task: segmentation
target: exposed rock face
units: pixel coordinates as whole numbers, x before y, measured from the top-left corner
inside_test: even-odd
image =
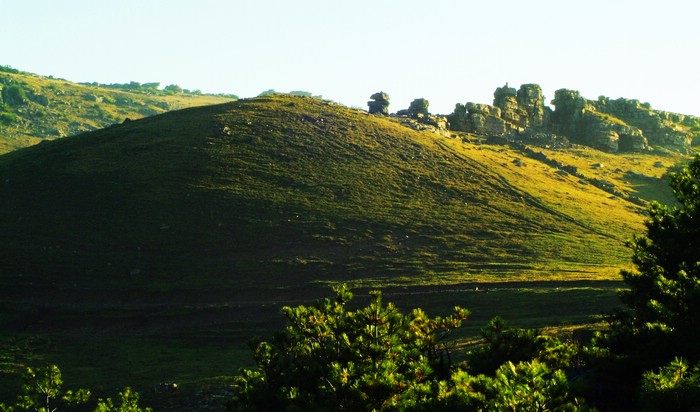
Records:
[[[642,104],[638,100],[621,98],[613,100],[601,95],[597,101],[590,103],[598,111],[613,116],[644,131],[644,135],[648,140],[650,144],[666,147],[681,152],[689,152],[694,140],[700,135],[697,130],[700,129],[700,118],[673,113],[652,110],[649,104]]]
[[[467,103],[466,107],[469,115],[471,130],[469,130],[479,134],[500,136],[506,134],[506,123],[501,117],[502,113],[500,109],[496,107],[482,104]]]
[[[548,125],[551,111],[546,108],[544,104],[544,98],[541,87],[536,84],[523,84],[517,91],[516,99],[520,108],[525,111],[528,123],[525,127],[541,129]]]
[[[630,151],[641,151],[647,148],[647,140],[641,129],[630,125],[618,118],[598,111],[596,105],[580,96],[579,92],[566,89],[560,89],[555,92],[555,97],[552,103],[556,109],[553,114],[553,121],[552,128],[558,132],[568,136],[573,142],[590,146],[607,152]]]
[[[489,116],[497,117],[501,117],[502,113],[501,109],[497,107],[484,104],[480,104],[468,102],[466,106],[467,111],[471,114],[481,114]]]
[[[522,85],[519,91],[506,85],[495,90],[493,105],[479,104],[470,102],[465,105],[457,104],[453,113],[449,116],[451,127],[455,130],[464,131],[493,136],[516,135],[530,129],[544,130],[548,124],[551,111],[544,106],[544,100],[540,86],[533,84]]]
[[[388,110],[390,103],[388,94],[381,92],[377,92],[369,97],[373,100],[368,101],[369,113],[374,114],[388,115],[390,110]]]
[[[643,135],[641,130],[637,129],[638,133],[632,134],[623,134],[619,135],[619,140],[618,147],[619,151],[630,152],[640,152],[647,149],[648,145],[647,138]]]
[[[471,126],[470,120],[467,113],[467,109],[465,105],[460,103],[456,103],[453,113],[447,116],[449,120],[450,127],[452,130],[459,131],[467,132]]]
[[[512,129],[523,129],[528,126],[527,112],[519,106],[516,89],[509,87],[507,83],[505,86],[496,89],[494,93],[494,98],[493,105],[501,109],[501,116],[506,122],[510,123]]]

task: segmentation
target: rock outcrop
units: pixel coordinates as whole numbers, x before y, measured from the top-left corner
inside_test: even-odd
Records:
[[[457,104],[454,111],[449,117],[451,127],[455,130],[470,132],[490,136],[512,136],[530,129],[543,130],[546,126],[549,119],[549,109],[544,106],[544,100],[541,89],[538,85],[530,84],[522,85],[519,91],[507,85],[496,89],[494,96],[493,105],[480,104],[469,102],[465,105]]]
[[[638,100],[621,98],[613,100],[604,96],[600,96],[597,101],[592,101],[591,104],[598,112],[613,116],[630,125],[642,130],[644,135],[651,145],[661,146],[682,152],[688,152],[700,135],[700,118],[674,113],[653,110],[648,103],[642,103]]]
[[[620,119],[598,111],[593,103],[580,96],[580,92],[566,89],[560,89],[555,92],[555,97],[552,103],[555,107],[551,129],[567,136],[574,142],[593,147],[607,152],[630,151],[642,151],[648,147],[647,141],[641,129],[629,125]]]
[[[397,111],[396,116],[403,125],[419,131],[425,130],[445,136],[450,136],[450,129],[448,119],[443,116],[435,116],[430,114],[428,110],[429,106],[429,101],[423,98],[419,98],[412,101],[408,109]]]
[[[694,136],[700,135],[700,121],[695,127],[698,133],[693,134],[677,128],[669,129],[663,121],[668,118],[680,122],[686,122],[690,129],[695,124],[688,120],[689,116],[675,115],[662,115],[634,102],[625,101],[625,103],[600,99],[597,103],[583,98],[578,91],[563,89],[557,90],[552,101],[555,111],[545,105],[541,87],[536,84],[523,84],[517,90],[507,84],[495,90],[493,105],[470,103],[456,105],[452,114],[448,116],[452,130],[469,132],[489,137],[505,138],[505,141],[531,141],[541,145],[562,147],[572,143],[587,145],[608,152],[637,152],[645,150],[650,146],[646,135],[654,136],[652,142],[681,151],[688,150]]]
[[[389,95],[383,92],[377,92],[369,97],[373,100],[368,101],[369,113],[374,114],[389,115],[389,109],[390,101]]]
[[[397,117],[406,125],[419,130],[428,129],[447,136],[450,130],[472,133],[486,137],[492,142],[512,142],[517,141],[549,147],[566,147],[572,143],[586,145],[608,152],[641,152],[653,146],[659,146],[688,154],[700,145],[700,117],[653,110],[649,104],[623,98],[612,100],[603,96],[594,101],[583,98],[577,90],[558,89],[551,103],[555,109],[546,106],[541,86],[534,84],[523,84],[517,90],[507,84],[495,90],[492,105],[468,102],[464,104],[457,103],[452,113],[445,117],[431,115],[428,111],[429,103],[425,98],[415,99],[408,108],[397,113]],[[370,113],[388,115],[389,97],[384,92],[373,94],[369,103]]]
[[[429,101],[423,98],[419,98],[412,101],[407,111],[409,116],[417,116],[422,114],[426,116],[430,114],[428,110],[429,106]]]

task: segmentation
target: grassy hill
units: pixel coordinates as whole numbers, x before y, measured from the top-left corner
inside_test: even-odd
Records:
[[[44,361],[59,362],[75,382],[95,388],[129,384],[143,387],[170,380],[195,386],[222,381],[248,360],[244,342],[279,325],[279,306],[304,302],[329,294],[326,284],[345,280],[361,290],[380,287],[401,304],[436,311],[457,303],[475,312],[469,334],[497,313],[517,324],[535,326],[591,323],[599,312],[614,306],[619,267],[628,265],[630,255],[622,243],[643,229],[644,202],[630,202],[631,196],[647,199],[670,199],[663,173],[687,158],[675,153],[612,155],[581,147],[566,150],[534,149],[482,144],[478,137],[461,135],[450,138],[408,129],[392,120],[316,99],[279,95],[176,111],[34,146],[0,156],[0,290],[0,347],[7,355],[0,362],[0,369],[9,374],[21,365]],[[577,168],[576,175],[551,166],[552,161]]]
[[[221,103],[233,100],[228,97],[179,92],[170,94],[154,88],[158,83],[147,84],[143,88],[138,82],[118,88],[101,85],[87,85],[18,71],[0,65],[0,89],[14,87],[19,87],[18,98],[11,101],[4,101],[0,97],[0,154],[20,148],[29,146],[45,140],[51,140],[101,128],[129,119],[133,120],[177,109]]]

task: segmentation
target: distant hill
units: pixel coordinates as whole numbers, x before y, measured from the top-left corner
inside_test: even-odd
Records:
[[[235,96],[204,95],[197,91],[184,90],[175,85],[170,85],[160,90],[158,82],[142,84],[134,82],[117,85],[79,84],[65,80],[52,78],[19,71],[5,66],[0,66],[0,90],[5,89],[0,95],[0,154],[38,143],[45,140],[51,140],[101,128],[129,119],[133,120],[173,110],[196,106],[215,104],[235,100]]]

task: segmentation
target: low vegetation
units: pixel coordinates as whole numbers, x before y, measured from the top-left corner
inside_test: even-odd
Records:
[[[61,370],[54,364],[47,367],[35,370],[31,368],[27,369],[22,386],[22,394],[18,396],[15,405],[6,405],[0,402],[0,411],[5,412],[33,411],[42,412],[50,412],[73,409],[77,407],[81,410],[87,410],[84,406],[93,406],[95,412],[152,412],[152,409],[147,407],[143,408],[139,407],[139,394],[127,387],[118,393],[118,398],[94,399],[89,389],[64,389]]]

